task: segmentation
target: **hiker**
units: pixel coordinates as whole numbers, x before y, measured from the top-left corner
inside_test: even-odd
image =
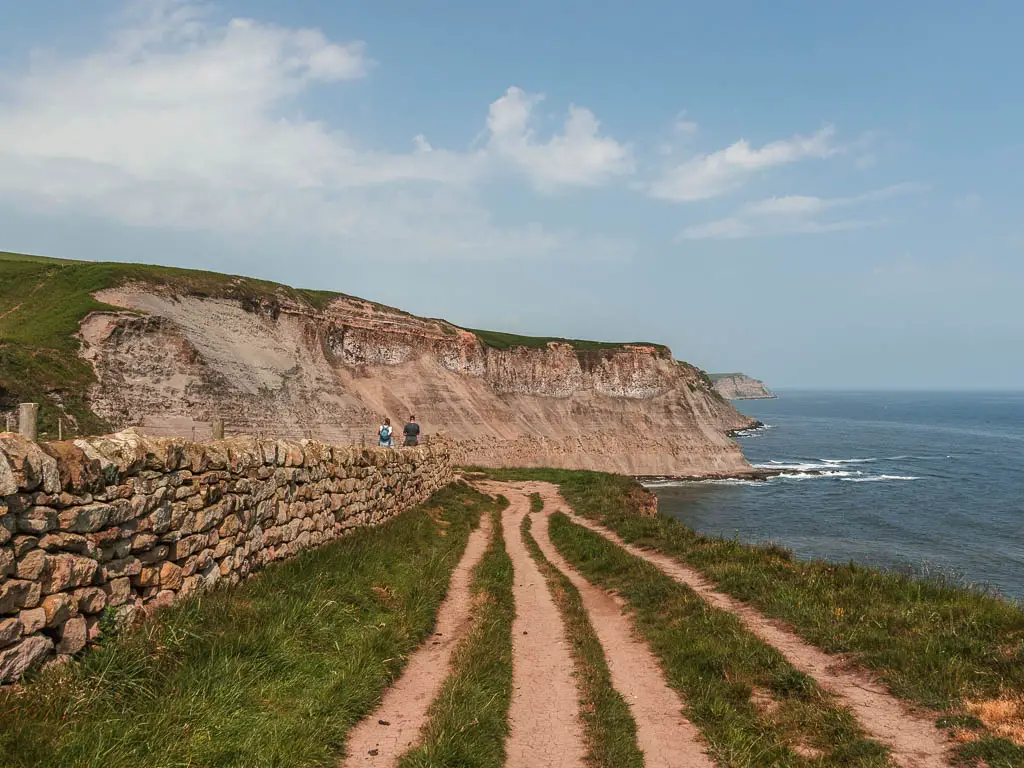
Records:
[[[381,424],[378,430],[378,446],[392,448],[394,447],[393,436],[393,432],[389,418],[385,417],[383,424]]]
[[[420,426],[416,421],[415,416],[410,415],[408,423],[406,423],[403,430],[405,440],[404,445],[407,447],[412,447],[418,445],[418,438],[420,431]]]

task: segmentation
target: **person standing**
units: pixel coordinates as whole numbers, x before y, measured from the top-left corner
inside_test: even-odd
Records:
[[[420,433],[420,425],[416,421],[415,416],[410,415],[408,423],[405,424],[403,431],[405,440],[404,445],[408,447],[418,446],[418,437]]]
[[[392,448],[394,447],[393,436],[393,432],[389,418],[385,417],[383,424],[380,425],[378,431],[378,446]]]

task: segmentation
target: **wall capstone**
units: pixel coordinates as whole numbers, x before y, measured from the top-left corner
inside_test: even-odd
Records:
[[[67,658],[99,639],[100,614],[110,607],[121,626],[179,598],[221,583],[236,584],[267,564],[322,545],[359,528],[376,525],[420,503],[453,480],[449,452],[443,444],[397,450],[239,437],[198,444],[175,438],[151,438],[130,430],[113,435],[37,445],[13,433],[0,433],[0,684],[16,681],[31,667],[55,656]]]

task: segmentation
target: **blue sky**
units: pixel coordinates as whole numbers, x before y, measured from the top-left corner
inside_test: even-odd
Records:
[[[0,248],[68,257],[140,261],[200,267],[349,292],[464,325],[538,334],[669,343],[677,356],[711,370],[744,370],[778,387],[905,388],[1024,388],[1024,216],[1024,54],[1019,42],[1024,6],[1010,2],[561,2],[479,3],[238,1],[0,0]]]

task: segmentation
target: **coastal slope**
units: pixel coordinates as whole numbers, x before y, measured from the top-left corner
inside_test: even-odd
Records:
[[[107,264],[102,279],[70,281],[90,286],[88,310],[75,320],[73,331],[80,343],[74,353],[90,374],[80,393],[90,416],[109,429],[136,426],[151,434],[207,437],[213,420],[224,420],[226,432],[363,444],[376,442],[376,426],[386,414],[399,428],[409,414],[415,414],[430,437],[449,441],[456,463],[489,466],[544,466],[649,475],[716,476],[748,473],[751,468],[727,432],[752,425],[715,391],[705,372],[673,358],[667,347],[646,343],[619,344],[522,337],[466,329],[346,295],[303,291],[224,275],[133,266],[128,272]],[[68,270],[101,266],[76,261],[47,266],[55,280]],[[51,389],[41,393],[58,403],[75,401],[76,393]]]
[[[776,397],[761,380],[755,379],[742,373],[729,373],[725,374],[709,374],[716,390],[725,398],[731,400],[772,399]]]

